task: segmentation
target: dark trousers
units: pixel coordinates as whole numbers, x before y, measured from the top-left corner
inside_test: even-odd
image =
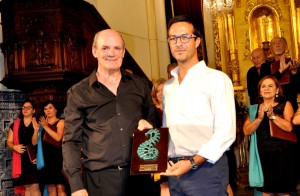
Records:
[[[178,178],[176,177],[169,177],[169,185],[171,196],[228,196],[227,190],[227,186],[229,182],[228,180],[229,176],[228,167],[228,161],[225,154],[214,164],[207,162],[202,163],[196,170],[191,170],[185,174]]]
[[[129,176],[129,168],[125,168],[121,170],[113,168],[114,169],[106,169],[95,171],[84,170],[83,175],[83,181],[87,190],[89,195],[92,196],[124,196],[125,194],[126,189]]]
[[[126,194],[126,196],[160,196],[160,187],[159,183],[155,183],[153,178],[152,178],[150,174],[144,174],[142,175],[131,175],[129,179],[128,191]]]
[[[130,168],[123,168],[122,170],[114,169],[106,169],[95,171],[84,170],[83,175],[83,180],[86,188],[90,196],[150,196],[159,196],[160,192],[159,191],[159,187],[155,186],[152,176],[147,174],[145,175],[130,175]]]
[[[236,159],[234,151],[234,146],[232,145],[229,150],[228,149],[225,153],[228,159],[229,171],[229,183],[233,191],[235,191],[237,186],[237,166]]]

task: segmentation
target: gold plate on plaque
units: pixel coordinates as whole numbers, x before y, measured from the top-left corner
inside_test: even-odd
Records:
[[[158,173],[163,172],[167,169],[168,151],[168,139],[169,137],[168,128],[154,128],[152,129],[145,129],[141,131],[137,129],[134,131],[133,140],[132,152],[131,167],[130,174],[141,174]]]

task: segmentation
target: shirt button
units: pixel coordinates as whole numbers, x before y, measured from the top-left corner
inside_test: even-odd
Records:
[[[122,146],[125,147],[127,145],[123,144]]]
[[[120,131],[123,131],[123,128],[120,128]]]
[[[122,114],[118,113],[116,114],[119,116]]]

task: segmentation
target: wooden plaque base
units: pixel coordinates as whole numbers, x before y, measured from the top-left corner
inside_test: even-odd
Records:
[[[165,172],[167,168],[168,152],[168,141],[169,137],[168,128],[154,128],[152,129],[146,129],[142,131],[138,130],[138,129],[134,131],[132,151],[131,168],[130,173],[131,175],[136,174],[143,174],[156,173]]]

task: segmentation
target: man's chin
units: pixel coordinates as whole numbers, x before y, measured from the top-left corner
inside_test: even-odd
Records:
[[[284,54],[284,52],[280,52],[282,51],[278,52],[275,52],[274,55],[276,56],[280,56]]]
[[[174,57],[178,62],[181,62],[186,60],[186,58],[182,55],[178,55]]]

